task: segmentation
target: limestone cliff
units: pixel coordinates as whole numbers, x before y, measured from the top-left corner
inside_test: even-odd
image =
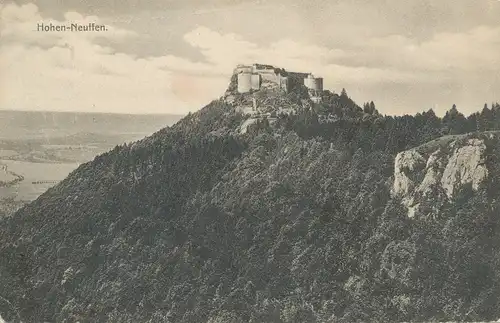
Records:
[[[454,136],[444,136],[416,148],[404,151],[397,154],[394,165],[394,180],[392,190],[392,196],[401,198],[402,202],[408,209],[408,217],[418,216],[436,216],[440,207],[447,203],[452,202],[458,192],[469,184],[474,192],[478,190],[489,180],[489,170],[486,160],[488,147],[498,142],[499,132],[486,132],[488,133],[458,135]]]

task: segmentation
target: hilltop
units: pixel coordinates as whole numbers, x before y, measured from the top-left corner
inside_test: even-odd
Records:
[[[482,112],[466,117],[453,109],[442,119],[430,111],[414,116],[393,117],[380,115],[372,102],[359,107],[344,90],[339,94],[321,89],[312,94],[299,81],[291,91],[276,85],[238,91],[238,66],[227,90],[219,100],[138,142],[118,146],[79,167],[64,180],[0,224],[0,291],[9,304],[0,302],[0,315],[12,321],[18,313],[24,322],[252,322],[256,323],[459,320],[491,320],[500,318],[499,222],[500,139],[495,130],[500,130],[500,104],[484,108]],[[431,214],[422,211],[409,214],[409,197],[423,205],[428,201],[440,207]],[[436,184],[424,186],[433,190],[427,201],[415,190],[431,172]],[[475,165],[483,170],[480,175],[467,176]],[[465,164],[463,156],[477,156]],[[291,76],[278,69],[280,77]]]

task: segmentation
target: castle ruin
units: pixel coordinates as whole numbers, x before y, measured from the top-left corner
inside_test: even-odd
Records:
[[[252,65],[238,65],[235,72],[238,76],[238,93],[246,93],[252,90],[258,90],[263,87],[268,88],[277,88],[288,92],[288,76],[286,76],[285,71],[274,67],[270,65],[256,64]]]
[[[247,93],[265,88],[282,90],[287,94],[293,86],[292,79],[299,79],[304,86],[308,89],[312,101],[317,103],[321,101],[321,93],[323,90],[323,78],[319,78],[309,73],[304,73],[288,72],[283,69],[277,68],[271,65],[257,64],[251,65],[238,65],[233,73],[237,74],[237,89],[238,93]]]

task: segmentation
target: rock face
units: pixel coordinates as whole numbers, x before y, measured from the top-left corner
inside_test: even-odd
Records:
[[[480,184],[487,178],[488,172],[486,168],[484,155],[486,147],[483,141],[478,139],[468,139],[468,145],[457,149],[456,150],[449,160],[442,177],[441,181],[442,185],[446,192],[448,197],[452,197],[454,192],[458,186],[468,183],[471,183],[474,190],[477,190]]]
[[[486,163],[487,140],[494,140],[498,136],[497,132],[483,135],[471,135],[449,136],[440,138],[416,148],[401,152],[395,157],[394,180],[392,190],[392,195],[401,198],[402,202],[408,209],[408,216],[412,218],[416,215],[425,216],[435,215],[436,210],[445,203],[452,201],[458,191],[466,185],[470,185],[475,192],[488,180],[488,169]],[[431,208],[424,209],[423,204],[432,205]]]

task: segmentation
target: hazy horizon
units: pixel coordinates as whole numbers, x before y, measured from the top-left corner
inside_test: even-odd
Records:
[[[0,112],[12,112],[17,113],[15,112],[42,113],[62,113],[85,114],[110,114],[114,115],[147,116],[153,116],[157,115],[164,116],[172,116],[183,117],[187,114],[172,113],[150,112],[128,112],[130,113],[117,111],[116,112],[112,111],[94,111],[96,112],[90,111],[72,111],[66,110],[68,111],[59,110],[61,111],[49,110],[25,110],[17,109],[19,110],[7,109],[1,109],[0,107]]]
[[[350,97],[360,104],[373,100],[380,112],[389,115],[414,114],[432,109],[441,116],[455,104],[461,112],[467,115],[482,109],[485,103],[500,101],[500,1],[492,0],[415,0],[403,1],[392,0],[314,1],[284,0],[219,0],[151,1],[125,0],[117,4],[111,2],[68,0],[59,3],[49,0],[15,0],[0,4],[0,109],[35,111],[42,110],[142,114],[169,114],[182,115],[198,110],[224,93],[235,64],[257,62],[279,66],[291,71],[312,72],[324,78],[325,88],[338,93],[345,87]],[[39,25],[90,24],[104,25],[107,31],[37,31]]]
[[[40,110],[17,110],[1,109],[0,107],[0,113],[5,112],[11,112],[16,113],[20,112],[29,113],[51,113],[82,114],[107,115],[138,116],[136,117],[143,116],[149,117],[154,116],[167,116],[178,117],[179,120],[188,115],[191,111],[184,114],[165,113],[157,112],[131,112],[95,111],[70,111]],[[453,106],[453,105],[444,110],[438,110],[437,112],[435,107],[432,107],[418,111],[406,112],[398,114],[385,113],[384,111],[380,111],[383,115],[392,116],[413,115],[420,114],[433,110],[438,117],[443,117],[446,112],[450,110]],[[481,107],[475,110],[467,112],[461,110],[459,106],[456,106],[457,110],[461,113],[466,117],[467,117],[475,113],[480,113],[484,106],[484,103]],[[493,102],[485,102],[490,109]],[[355,98],[351,98],[359,105],[362,106],[361,103],[356,101]],[[207,105],[205,103],[200,109]]]

